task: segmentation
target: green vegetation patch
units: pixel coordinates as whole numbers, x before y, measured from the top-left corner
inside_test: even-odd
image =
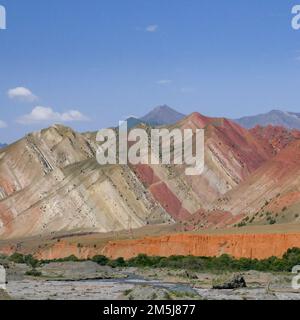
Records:
[[[103,266],[109,266],[114,268],[121,267],[136,267],[143,268],[147,267],[156,268],[166,268],[178,270],[183,269],[201,272],[214,271],[247,271],[252,270],[263,271],[286,272],[290,272],[294,266],[300,264],[300,248],[291,248],[284,254],[282,258],[272,257],[260,260],[257,259],[243,258],[238,259],[226,254],[217,257],[178,256],[174,255],[169,257],[149,256],[142,254],[128,260],[121,257],[113,260],[101,255],[94,256],[91,260]],[[34,271],[36,267],[50,262],[83,261],[74,256],[67,257],[63,259],[47,260],[38,261],[30,255],[25,256],[18,253],[16,253],[9,257],[10,260],[16,263],[25,263],[33,269],[30,272]]]

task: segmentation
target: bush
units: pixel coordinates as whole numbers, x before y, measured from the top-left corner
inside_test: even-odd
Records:
[[[128,289],[124,291],[124,295],[127,296],[133,291],[132,289]]]
[[[243,221],[239,223],[238,222],[237,227],[242,227],[246,226],[246,222]]]
[[[98,264],[103,266],[108,264],[109,260],[106,256],[101,255],[97,255],[93,257],[92,260],[94,262],[98,263]]]
[[[294,266],[300,264],[300,248],[290,248],[292,249],[288,249],[286,253],[283,256],[283,261],[285,262],[285,266],[287,270],[285,271],[291,271]]]
[[[231,271],[235,272],[252,270],[263,271],[290,272],[294,266],[300,264],[300,248],[291,248],[284,254],[282,258],[272,257],[260,260],[256,259],[244,258],[237,259],[225,254],[221,256],[217,257],[180,256],[161,257],[155,256],[148,256],[144,254],[140,254],[137,256],[126,261],[122,257],[112,260],[102,255],[94,256],[91,260],[101,265],[108,265],[114,268],[117,267],[145,267],[179,269],[195,271]],[[39,276],[38,272],[35,268],[42,263],[59,262],[71,261],[75,262],[80,260],[74,255],[61,259],[41,261],[36,260],[33,256],[29,255],[25,256],[19,253],[15,253],[8,258],[15,263],[27,263],[33,270],[28,271],[27,275]]]
[[[51,260],[42,260],[41,259],[40,264],[47,264],[53,262],[75,262],[84,261],[79,259],[74,255],[70,255],[70,256],[64,258],[60,258]]]
[[[163,258],[159,257],[151,257],[144,254],[139,254],[138,256],[131,259],[127,261],[128,266],[137,267],[150,267],[159,264],[161,259]]]
[[[110,266],[114,268],[119,267],[125,267],[126,265],[126,263],[123,257],[120,257],[114,260],[111,260],[109,263]]]
[[[16,252],[17,253],[12,254],[9,258],[9,260],[13,262],[18,264],[22,264],[25,263],[24,260],[24,255]]]
[[[28,255],[24,256],[24,262],[33,269],[34,269],[38,266],[39,262],[37,259],[36,259],[31,255]]]
[[[80,261],[75,255],[71,255],[67,257],[66,257],[60,260],[62,260],[62,262],[76,262]]]
[[[9,258],[9,260],[13,262],[18,264],[22,264],[24,263],[28,265],[29,267],[33,268],[33,269],[37,267],[39,263],[40,262],[31,255],[25,255],[18,253],[13,253]]]
[[[287,251],[283,257],[284,258],[271,257],[267,259],[257,260],[259,259],[244,258],[236,259],[226,254],[219,257],[207,257],[185,256],[155,257],[149,257],[146,255],[140,255],[127,261],[127,266],[146,267],[150,266],[156,268],[186,269],[194,271],[220,271],[224,270],[229,271],[250,271],[248,270],[283,272],[291,270],[294,265],[300,264],[300,248],[292,248]]]
[[[42,273],[35,269],[33,269],[28,271],[24,274],[30,276],[39,277],[43,274]]]

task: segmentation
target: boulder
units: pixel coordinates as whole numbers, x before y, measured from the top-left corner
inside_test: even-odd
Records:
[[[247,287],[246,282],[243,276],[239,274],[240,275],[235,275],[233,278],[226,282],[220,285],[217,285],[213,286],[213,289],[232,289],[243,288]]]

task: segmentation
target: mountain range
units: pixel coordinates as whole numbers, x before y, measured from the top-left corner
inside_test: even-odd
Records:
[[[296,213],[300,206],[300,182],[299,178],[300,156],[300,131],[271,126],[248,130],[229,119],[206,117],[196,112],[177,122],[170,127],[182,129],[205,129],[205,170],[201,176],[185,176],[185,165],[113,165],[99,166],[95,158],[96,150],[95,133],[78,133],[70,128],[58,125],[30,134],[0,152],[0,235],[2,239],[19,238],[51,234],[71,234],[81,232],[112,232],[128,229],[136,229],[151,225],[185,225],[185,229],[217,228],[231,226],[250,221],[261,224],[271,221],[291,222],[298,221]],[[170,111],[168,107],[156,108],[149,119],[157,121],[157,116]],[[180,115],[170,112],[176,117]]]
[[[233,120],[238,123],[242,126],[246,128],[252,128],[258,125],[261,126],[273,125],[274,126],[282,126],[291,129],[300,129],[300,113],[288,112],[277,110],[273,110],[267,113],[251,116],[243,117],[239,119]]]
[[[248,116],[232,120],[239,124],[243,127],[249,129],[253,128],[256,126],[268,126],[268,125],[284,127],[290,129],[300,129],[300,113],[280,111],[281,110],[271,110],[270,112],[262,114],[252,116]],[[135,126],[141,123],[145,123],[149,125],[154,126],[168,125],[173,124],[183,119],[186,115],[178,112],[170,107],[166,105],[162,105],[155,108],[146,115],[140,118],[132,117],[128,119],[128,125],[130,128]]]
[[[4,144],[0,143],[0,149],[1,149],[7,146],[7,144]]]

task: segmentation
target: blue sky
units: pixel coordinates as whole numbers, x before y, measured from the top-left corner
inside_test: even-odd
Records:
[[[0,129],[0,142],[10,142],[21,137],[26,133],[47,126],[53,122],[63,122],[78,130],[94,130],[112,125],[130,115],[142,116],[156,105],[167,104],[184,113],[198,111],[206,115],[236,117],[268,111],[275,108],[300,112],[300,32],[291,28],[291,9],[298,1],[280,0],[171,0],[88,0],[84,1],[62,0],[0,0],[0,4],[7,8],[7,30],[0,30],[0,119],[8,126]],[[11,90],[20,87],[24,89]]]

